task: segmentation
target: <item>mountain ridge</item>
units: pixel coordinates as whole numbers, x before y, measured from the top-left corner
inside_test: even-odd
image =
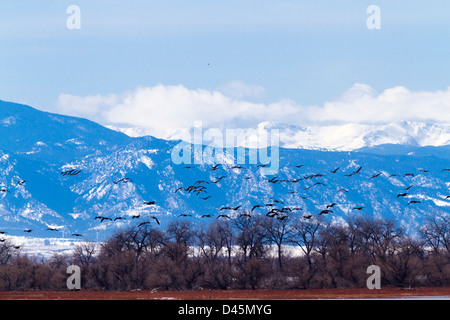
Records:
[[[264,122],[255,127],[242,130],[241,146],[248,147],[255,147],[267,145],[264,133],[273,130],[279,130],[279,146],[286,148],[321,150],[326,151],[349,151],[386,144],[395,144],[421,147],[430,146],[442,146],[450,144],[450,125],[446,124],[405,121],[397,121],[391,123],[378,125],[370,124],[315,125],[307,126],[286,125],[278,123]],[[186,130],[179,130],[166,137],[170,139],[181,139],[191,142],[194,128]],[[110,127],[135,137],[145,135],[145,129],[131,128],[123,129]],[[208,128],[202,129],[205,133]]]
[[[350,151],[332,151],[280,148],[279,169],[274,175],[266,175],[258,163],[249,163],[249,149],[245,149],[245,163],[237,163],[235,157],[225,151],[226,161],[213,170],[211,163],[174,165],[171,155],[179,140],[165,140],[152,137],[129,137],[84,119],[44,113],[38,110],[19,107],[5,115],[0,122],[0,133],[4,136],[0,141],[0,184],[5,190],[0,193],[0,229],[16,235],[24,235],[23,229],[33,229],[33,236],[55,236],[45,229],[51,226],[64,229],[65,234],[80,233],[90,239],[103,238],[115,230],[147,221],[152,226],[157,226],[151,217],[156,216],[162,225],[179,218],[202,224],[216,220],[220,212],[232,217],[242,213],[267,214],[266,209],[259,208],[250,211],[256,205],[265,205],[277,200],[278,208],[289,207],[302,209],[288,214],[293,219],[302,219],[306,214],[318,215],[328,204],[337,203],[333,211],[325,217],[330,221],[338,223],[345,216],[359,214],[398,219],[406,229],[417,229],[425,218],[440,214],[449,215],[450,201],[446,197],[450,192],[450,172],[442,171],[449,167],[448,146],[432,147],[385,145]],[[414,185],[407,198],[396,196],[410,185]],[[0,101],[1,111],[15,104]],[[96,216],[110,217],[113,221],[95,220]],[[13,126],[17,126],[7,140],[5,136]],[[221,208],[228,206],[241,208],[236,211]],[[420,201],[420,204],[408,204],[412,200]],[[361,212],[352,208],[364,206]],[[359,174],[351,174],[360,167]],[[189,186],[198,187],[187,191]],[[344,188],[348,192],[337,192]],[[414,176],[405,176],[408,172]],[[22,185],[17,182],[27,181]],[[126,218],[115,221],[119,217]]]

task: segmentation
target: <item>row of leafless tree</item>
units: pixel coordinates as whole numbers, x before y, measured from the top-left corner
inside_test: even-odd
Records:
[[[66,290],[67,266],[74,264],[80,266],[82,289],[122,290],[141,289],[172,289],[176,290],[202,288],[220,289],[237,288],[272,288],[276,289],[295,288],[364,287],[369,276],[366,271],[369,265],[380,266],[382,285],[399,286],[448,286],[450,282],[450,220],[441,215],[428,219],[417,234],[409,235],[393,220],[374,219],[362,216],[349,218],[343,223],[330,223],[323,219],[288,219],[280,220],[264,216],[242,217],[231,220],[218,220],[208,225],[198,226],[190,222],[181,220],[173,221],[164,230],[148,227],[132,227],[117,233],[100,245],[86,243],[76,246],[71,255],[56,255],[44,261],[21,254],[11,242],[7,240],[0,244],[0,290],[38,289],[43,290]]]

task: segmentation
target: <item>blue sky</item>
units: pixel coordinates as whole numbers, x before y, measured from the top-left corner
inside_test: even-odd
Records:
[[[26,103],[41,109],[89,117],[69,109],[74,103],[61,107],[61,95],[76,97],[115,97],[108,107],[113,108],[123,96],[140,88],[154,88],[159,85],[168,86],[181,86],[189,91],[204,90],[210,93],[217,91],[230,95],[230,84],[238,85],[242,91],[230,97],[268,107],[281,101],[290,101],[293,105],[310,106],[322,106],[326,103],[338,99],[356,84],[365,84],[375,91],[372,95],[382,94],[385,90],[399,86],[415,92],[446,91],[450,85],[450,2],[442,0],[426,1],[377,1],[350,0],[340,1],[277,1],[259,0],[221,1],[215,0],[165,1],[81,1],[22,0],[18,1],[1,1],[0,6],[0,99]],[[66,28],[67,7],[72,4],[78,5],[81,11],[81,30],[70,30]],[[377,4],[381,10],[381,30],[369,30],[366,25],[368,5]],[[92,117],[101,123],[101,115]]]

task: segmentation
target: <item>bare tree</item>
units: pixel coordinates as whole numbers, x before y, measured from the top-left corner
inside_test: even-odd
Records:
[[[176,243],[185,247],[192,245],[194,240],[195,234],[194,226],[192,223],[185,221],[173,221],[169,223],[166,231],[168,238],[172,240]]]
[[[294,270],[295,271],[301,271],[296,275],[299,277],[304,288],[309,288],[312,280],[318,269],[317,264],[313,262],[313,254],[318,244],[318,233],[323,226],[323,218],[314,218],[310,220],[300,220],[293,223],[289,238],[289,242],[297,246],[303,254],[301,259],[293,260],[299,262]],[[306,260],[306,264],[304,267],[301,261]]]
[[[96,248],[96,244],[91,242],[86,242],[84,243],[78,244],[74,249],[72,255],[72,259],[74,264],[87,267],[91,265],[94,262],[95,258]]]
[[[0,243],[0,265],[5,265],[9,263],[13,258],[18,256],[21,249],[16,247],[9,239],[5,239],[4,241]]]
[[[267,249],[265,245],[267,241],[266,233],[262,225],[264,217],[259,216],[255,216],[250,219],[240,216],[233,220],[233,228],[236,230],[235,239],[236,244],[238,245],[242,254],[242,262],[246,263],[245,262],[253,258],[261,258],[265,256]]]
[[[218,287],[221,289],[227,289],[232,280],[231,261],[232,232],[227,221],[216,221],[216,222],[209,224],[206,230],[200,229],[197,234],[198,239],[197,244],[204,260],[204,285],[212,287]],[[224,262],[228,259],[228,263]]]
[[[419,230],[421,238],[424,240],[426,245],[431,247],[438,254],[441,250],[445,250],[450,255],[450,219],[449,219],[443,215],[437,215],[433,217],[428,217],[426,222],[420,230]]]
[[[277,248],[277,255],[278,267],[281,271],[283,268],[283,253],[282,246],[287,242],[292,231],[290,225],[292,224],[290,223],[291,219],[287,216],[287,218],[283,219],[277,219],[266,217],[262,224],[267,241],[267,243],[271,244],[275,244]]]

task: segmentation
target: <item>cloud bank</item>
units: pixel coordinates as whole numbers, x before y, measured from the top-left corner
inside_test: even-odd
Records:
[[[366,84],[355,84],[334,101],[329,101],[319,106],[304,106],[288,99],[266,104],[246,101],[245,97],[254,97],[264,93],[264,88],[235,81],[216,90],[189,89],[182,85],[158,85],[151,87],[141,87],[123,94],[99,95],[81,97],[68,94],[61,94],[56,104],[57,112],[69,115],[87,118],[104,125],[119,127],[141,127],[149,134],[163,138],[169,137],[176,131],[193,127],[196,122],[201,121],[204,127],[229,128],[252,128],[263,122],[270,122],[301,126],[310,126],[351,124],[385,124],[402,120],[413,121],[450,123],[450,87],[443,91],[427,91],[415,92],[401,86],[387,89],[379,93]]]

